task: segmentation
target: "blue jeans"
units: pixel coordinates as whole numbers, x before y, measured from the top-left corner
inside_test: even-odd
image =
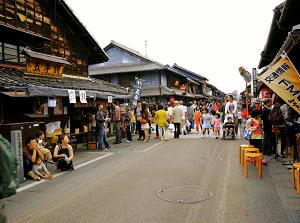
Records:
[[[91,139],[93,143],[96,139],[95,135],[96,137],[96,133],[94,132],[92,133],[91,134]],[[91,130],[96,130],[96,127],[95,126],[91,126]]]
[[[24,157],[23,160],[24,177],[27,177],[28,172],[32,170],[33,163],[29,160]]]
[[[100,126],[102,127],[97,127],[96,134],[98,145],[98,150],[102,150],[102,144],[104,141],[105,147],[105,148],[109,148],[109,143],[108,143],[106,135],[104,126]]]
[[[117,142],[121,142],[122,137],[121,128],[121,122],[116,122],[115,125],[116,139],[115,141]]]

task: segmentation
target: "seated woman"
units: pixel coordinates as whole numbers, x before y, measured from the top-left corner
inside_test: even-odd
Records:
[[[55,147],[53,156],[57,166],[57,172],[61,172],[63,170],[70,170],[70,171],[74,170],[73,161],[72,161],[74,157],[73,152],[72,146],[67,143],[69,143],[69,139],[67,135],[65,134],[63,134],[59,136],[59,144]]]

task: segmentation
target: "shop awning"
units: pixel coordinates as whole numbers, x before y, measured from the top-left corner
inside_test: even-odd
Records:
[[[28,85],[26,91],[27,89],[27,92],[28,96],[33,97],[37,96],[52,97],[67,97],[69,96],[68,89],[57,88],[40,86],[32,85]],[[109,97],[107,96],[112,96],[113,99],[129,99],[131,95],[121,95],[115,94],[108,92],[104,92],[89,90],[85,90],[86,92],[86,96],[89,97],[93,97],[102,99],[106,99]],[[75,90],[76,96],[77,97],[79,97],[79,90]]]
[[[300,78],[299,74],[287,56],[284,56],[278,60],[275,64],[270,67],[264,72],[259,75],[259,79],[264,83],[271,89],[288,104],[296,111],[300,114]]]

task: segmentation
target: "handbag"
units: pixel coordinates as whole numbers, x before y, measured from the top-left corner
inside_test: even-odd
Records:
[[[244,130],[244,137],[246,140],[250,140],[251,139],[252,131],[251,131],[246,128]]]
[[[141,123],[143,124],[147,122],[145,119],[141,119],[140,122]]]
[[[173,123],[170,123],[168,128],[170,132],[173,132],[175,129],[175,127]]]
[[[189,127],[191,126],[191,124],[189,120],[186,121],[186,126]]]

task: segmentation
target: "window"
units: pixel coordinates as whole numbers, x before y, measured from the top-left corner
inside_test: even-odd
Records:
[[[17,17],[16,26],[22,28],[24,28],[25,30],[26,25],[26,21],[25,4],[25,0],[17,0],[16,3],[17,13]]]
[[[14,0],[6,0],[5,3],[6,9],[5,7],[6,14],[6,18],[5,16],[6,22],[7,23],[13,25],[14,25],[15,21],[14,22],[15,12],[15,7]]]
[[[4,44],[4,53],[5,61],[10,62],[18,63],[18,55],[17,46],[5,43]]]

